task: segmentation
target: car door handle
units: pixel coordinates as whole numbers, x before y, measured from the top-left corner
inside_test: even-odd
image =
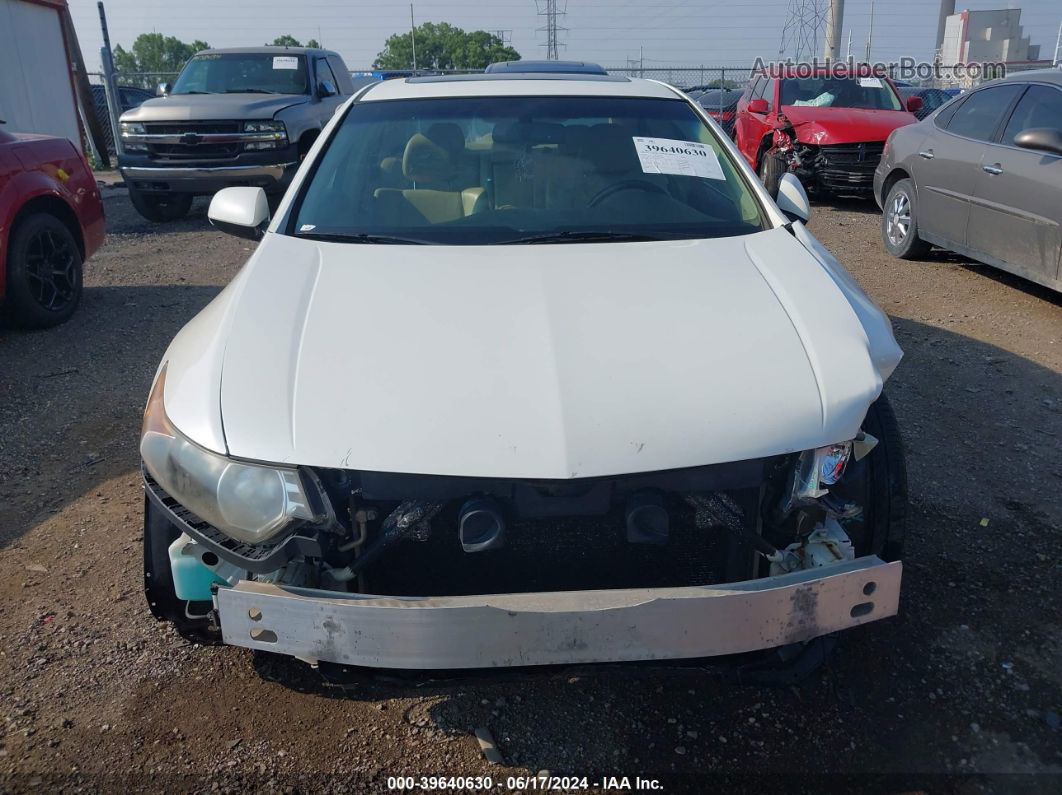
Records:
[[[997,175],[1003,173],[1003,169],[999,163],[991,165],[983,165],[982,167],[984,171],[988,173],[993,175]]]
[[[933,159],[935,156],[933,150],[929,150],[921,151],[918,153],[920,157],[929,160]]]

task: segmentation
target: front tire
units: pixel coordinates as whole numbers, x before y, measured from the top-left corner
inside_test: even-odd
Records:
[[[860,462],[851,461],[839,485],[829,490],[842,500],[854,502],[863,508],[862,515],[854,519],[842,520],[842,525],[853,542],[856,556],[876,555],[886,561],[900,560],[903,555],[906,532],[907,508],[907,476],[903,444],[895,415],[886,396],[882,394],[869,408],[861,429],[878,439],[878,444]]]
[[[164,223],[178,220],[186,216],[190,210],[193,200],[193,195],[189,194],[143,192],[130,185],[128,189],[131,202],[139,214],[146,219],[155,222]]]
[[[903,259],[917,259],[923,257],[930,250],[930,245],[919,237],[918,232],[916,192],[913,183],[910,179],[901,179],[892,186],[885,200],[882,218],[882,240],[887,251],[893,256]]]
[[[70,230],[58,217],[47,213],[37,213],[25,217],[17,223],[10,242],[7,265],[7,309],[15,324],[27,328],[46,328],[60,324],[69,319],[80,302],[83,286],[82,258],[78,244]]]
[[[786,167],[783,159],[775,155],[765,153],[761,159],[759,170],[759,175],[762,183],[773,199],[777,196],[781,179],[786,172]]]

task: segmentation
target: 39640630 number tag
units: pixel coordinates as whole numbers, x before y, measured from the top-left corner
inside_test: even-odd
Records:
[[[633,137],[637,155],[644,173],[684,175],[713,179],[726,180],[716,153],[712,148],[702,143],[650,137]]]

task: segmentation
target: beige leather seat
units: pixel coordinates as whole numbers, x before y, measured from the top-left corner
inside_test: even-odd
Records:
[[[428,135],[417,133],[409,139],[402,156],[402,174],[413,187],[404,189],[380,188],[373,193],[377,203],[377,218],[381,224],[397,226],[427,222],[434,224],[456,220],[483,209],[484,187],[460,188],[462,164],[459,160],[464,154],[464,139],[459,127],[451,124],[439,124],[430,129]]]

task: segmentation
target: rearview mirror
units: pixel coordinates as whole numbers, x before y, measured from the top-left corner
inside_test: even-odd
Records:
[[[265,190],[257,187],[229,187],[219,191],[213,196],[208,211],[208,219],[212,225],[225,232],[241,238],[257,241],[261,239],[270,218],[270,212]]]
[[[748,111],[751,113],[762,114],[766,114],[769,109],[767,101],[761,97],[756,99],[752,99],[748,104]]]
[[[923,109],[924,105],[924,100],[918,96],[910,96],[906,102],[906,109],[910,112],[915,113]]]
[[[172,89],[172,84],[168,82],[163,82],[158,84],[157,89],[157,96],[167,96],[171,93]]]
[[[1053,154],[1062,155],[1062,130],[1051,128],[1030,128],[1018,133],[1014,138],[1014,145],[1027,149],[1048,152]]]
[[[803,186],[799,179],[792,173],[786,173],[781,177],[775,202],[784,215],[792,221],[801,221],[806,223],[810,217],[811,211],[809,199]]]
[[[319,97],[324,98],[334,96],[338,93],[333,81],[325,79],[318,84],[318,93]]]

